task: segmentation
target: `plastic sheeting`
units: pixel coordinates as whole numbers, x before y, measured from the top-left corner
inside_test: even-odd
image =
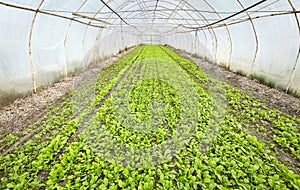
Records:
[[[129,1],[121,0],[101,0],[97,1],[87,0],[64,1],[54,0],[33,0],[29,1],[5,0],[0,2],[0,84],[1,102],[34,91],[39,87],[47,85],[67,76],[71,73],[103,58],[114,54],[126,47],[142,43],[151,44],[167,44],[200,56],[234,71],[257,77],[283,89],[300,93],[300,68],[299,63],[300,25],[300,0],[269,0],[261,1],[239,0],[232,0],[224,2],[217,0],[133,0]]]

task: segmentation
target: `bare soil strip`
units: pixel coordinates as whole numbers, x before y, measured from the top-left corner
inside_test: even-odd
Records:
[[[56,160],[60,157],[65,153],[65,148],[69,146],[79,135],[80,134],[85,130],[93,116],[97,113],[98,109],[104,105],[106,101],[115,90],[120,83],[124,78],[132,66],[132,65],[138,58],[141,54],[141,52],[131,64],[117,81],[114,85],[112,89],[107,93],[99,104],[93,109],[91,113],[89,113],[87,117],[84,120],[81,127],[80,127],[76,130],[75,135],[70,136],[67,142],[64,146],[59,152],[56,156],[57,159],[54,160]],[[38,176],[39,181],[43,181],[45,182],[49,174],[49,171],[42,171]],[[65,181],[60,185],[64,186],[64,182],[65,183],[67,182]],[[90,97],[93,98],[95,97]]]
[[[215,64],[210,63],[200,58],[195,58],[188,54],[182,51],[169,47],[178,54],[183,57],[191,60],[195,63],[206,72],[213,71],[217,71],[220,78],[231,85],[236,87],[241,90],[246,91],[253,97],[263,102],[267,103],[268,106],[274,109],[278,109],[284,113],[300,118],[300,99],[286,93],[280,89],[272,88],[260,83],[258,80],[253,80],[249,78],[235,73],[227,70]]]
[[[250,79],[227,70],[215,64],[210,63],[200,58],[194,58],[189,54],[179,50],[169,47],[171,49],[181,56],[191,60],[199,66],[206,74],[214,76],[216,71],[219,72],[217,78],[243,91],[246,91],[250,96],[263,102],[267,104],[270,108],[274,109],[278,109],[284,113],[300,118],[300,99],[285,93],[284,91],[266,86],[260,83],[259,81]],[[260,141],[264,142],[269,145],[273,144],[275,145],[272,149],[276,154],[278,160],[285,165],[291,170],[295,173],[299,173],[299,167],[300,163],[292,157],[290,152],[282,149],[272,138],[272,134],[269,133],[267,134],[259,132],[250,127],[244,127],[250,134],[256,136]],[[274,126],[269,126],[268,130],[270,133],[270,127]],[[299,128],[300,131],[300,125]]]
[[[88,77],[92,78],[93,77],[100,72],[105,68],[112,64],[121,57],[131,52],[134,49],[130,49],[127,51],[112,57],[104,61],[92,64],[85,70],[80,73],[77,73],[72,76],[67,77],[56,83],[42,89],[39,89],[37,93],[31,94],[25,98],[16,100],[11,104],[0,108],[0,136],[11,133],[19,133],[26,129],[29,124],[37,121],[47,113],[45,111],[47,107],[59,102],[62,98],[66,96],[70,90],[74,89],[76,81],[80,81],[84,76],[84,78]]]

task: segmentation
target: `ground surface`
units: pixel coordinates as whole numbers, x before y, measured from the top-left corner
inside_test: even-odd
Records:
[[[241,90],[247,91],[252,96],[262,101],[267,103],[271,107],[277,109],[294,116],[300,117],[300,98],[298,98],[288,94],[281,90],[274,88],[272,88],[260,83],[258,80],[254,80],[227,70],[215,64],[212,64],[200,58],[196,58],[182,51],[171,48],[175,51],[180,55],[189,59],[190,59],[199,65],[203,70],[218,76],[222,80],[236,87]]]
[[[11,104],[0,108],[0,135],[6,133],[10,133],[19,132],[23,130],[26,126],[39,120],[45,113],[46,108],[53,104],[57,104],[61,103],[62,98],[68,96],[68,92],[76,87],[79,83],[89,79],[95,76],[105,68],[121,57],[132,51],[132,49],[100,62],[91,65],[81,73],[74,74],[54,84],[44,88],[39,89],[37,93],[32,94],[25,98],[16,100]]]
[[[112,65],[109,61],[94,66],[79,75],[64,80],[23,100],[19,100],[1,109],[0,160],[0,189],[12,188],[19,189],[55,189],[59,188],[76,189],[212,189],[300,189],[299,165],[300,157],[300,135],[299,100],[274,89],[269,88],[198,59],[193,58],[182,52],[175,52],[163,46],[141,46],[116,61]],[[272,100],[269,93],[275,96]]]
[[[80,81],[83,76],[94,76],[105,67],[113,63],[116,59],[124,54],[124,53],[118,56],[93,66],[82,74],[66,78],[57,83],[40,90],[35,94],[30,95],[26,98],[17,100],[12,104],[0,108],[0,134],[22,130],[29,123],[35,121],[43,115],[46,107],[56,102],[60,101],[62,97],[66,96],[67,92],[74,88],[76,81]],[[266,103],[273,108],[278,109],[288,114],[296,116],[300,118],[300,99],[287,94],[281,90],[269,87],[260,83],[259,81],[250,79],[232,72],[199,58],[195,58],[180,50],[172,49],[182,56],[192,60],[199,65],[202,69],[211,71],[218,72],[218,77],[226,82],[235,86],[239,89],[247,91],[254,97]]]
[[[191,60],[199,66],[206,73],[212,77],[215,77],[235,87],[240,90],[244,91],[256,99],[267,104],[270,108],[279,110],[285,113],[295,117],[300,118],[300,98],[295,97],[284,92],[283,90],[270,87],[260,83],[258,80],[248,78],[248,77],[237,74],[215,64],[206,61],[200,58],[196,58],[189,54],[183,51],[171,47],[170,48],[181,56]],[[290,154],[284,151],[277,146],[274,147],[278,153],[277,157],[280,161],[284,162],[288,165],[291,165],[288,163],[294,163],[290,167],[293,171],[299,173],[299,161],[295,160]],[[273,133],[269,134],[262,134],[251,129],[247,127],[247,129],[251,134],[256,136],[262,141],[266,143],[272,143],[272,137]],[[298,131],[300,134],[300,125]]]

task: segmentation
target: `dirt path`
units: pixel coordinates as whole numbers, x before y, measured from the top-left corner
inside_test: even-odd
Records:
[[[46,108],[54,104],[58,104],[61,102],[62,98],[68,96],[68,92],[72,89],[77,85],[78,81],[86,80],[95,76],[105,68],[110,65],[121,57],[127,54],[134,49],[130,49],[127,51],[112,57],[106,60],[90,65],[87,69],[80,73],[75,74],[72,76],[63,79],[57,83],[48,86],[42,89],[39,89],[37,93],[33,93],[22,99],[17,99],[12,103],[6,106],[0,108],[0,136],[11,133],[16,133],[20,132],[26,128],[29,124],[34,122],[40,119],[45,113]]]
[[[37,120],[43,116],[47,107],[54,103],[59,103],[62,98],[66,96],[69,91],[74,88],[75,83],[79,81],[84,77],[85,79],[94,76],[122,56],[130,52],[131,50],[125,52],[105,61],[92,65],[82,73],[66,78],[57,83],[56,83],[38,91],[37,93],[29,95],[29,96],[23,99],[19,99],[7,106],[0,108],[0,135],[7,133],[12,133],[22,131],[28,124]],[[220,79],[238,88],[249,92],[250,95],[267,103],[271,107],[280,110],[293,116],[296,116],[300,118],[300,98],[296,98],[280,90],[268,87],[256,80],[252,80],[246,77],[238,75],[214,64],[209,63],[199,58],[194,58],[190,55],[178,50],[174,50],[180,55],[192,60],[200,66],[205,72],[213,71],[218,73]]]
[[[274,109],[277,109],[292,116],[296,116],[296,117],[300,118],[300,99],[290,95],[281,90],[269,87],[261,83],[257,80],[253,80],[246,77],[237,74],[220,67],[216,64],[212,64],[200,58],[195,58],[188,54],[182,51],[171,48],[173,50],[181,56],[187,58],[191,60],[200,66],[206,73],[210,73],[214,76],[223,81],[228,83],[233,86],[237,87],[237,88],[248,92],[251,96],[264,102],[270,107]]]
[[[297,98],[285,93],[284,91],[268,87],[262,84],[257,80],[253,80],[246,77],[237,74],[220,67],[218,65],[210,63],[200,58],[195,58],[188,54],[182,51],[171,48],[173,50],[181,56],[191,60],[197,64],[205,73],[212,77],[225,82],[239,89],[247,92],[250,96],[267,104],[269,108],[281,110],[284,113],[300,118],[300,98]],[[291,152],[284,149],[272,139],[274,133],[270,133],[272,126],[267,126],[268,133],[257,132],[253,126],[242,127],[250,133],[250,134],[255,136],[261,141],[265,143],[269,146],[270,150],[276,153],[276,157],[282,164],[286,165],[289,169],[295,173],[300,174],[299,161],[294,158],[291,154]]]

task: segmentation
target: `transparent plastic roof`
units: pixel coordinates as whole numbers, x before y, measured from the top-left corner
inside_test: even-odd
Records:
[[[5,90],[11,85],[20,92],[22,88],[27,89],[31,86],[34,90],[39,86],[50,83],[61,77],[66,76],[78,67],[83,67],[94,61],[117,52],[125,47],[142,43],[149,43],[168,44],[206,58],[216,63],[227,67],[234,71],[241,71],[249,75],[255,75],[265,77],[273,82],[279,87],[287,90],[292,89],[300,92],[300,68],[299,64],[300,24],[300,0],[229,0],[225,2],[218,0],[76,0],[69,1],[53,0],[1,0],[0,5],[0,21],[1,27],[0,34],[0,81]],[[17,79],[23,81],[18,83]]]
[[[129,26],[135,29],[137,33],[142,32],[144,28],[154,28],[166,34],[173,33],[173,30],[184,32],[195,30],[212,29],[241,23],[263,18],[276,17],[286,15],[293,15],[298,18],[300,2],[295,0],[262,0],[258,1],[240,0],[230,0],[225,3],[218,0],[131,0],[127,1],[121,0],[80,0],[70,1],[48,0],[33,0],[29,1],[5,0],[0,2],[2,6],[10,7],[16,9],[24,10],[32,12],[36,12],[40,15],[46,15],[50,17],[57,17],[63,19],[67,19],[94,27],[113,29],[122,25]],[[166,30],[171,29],[172,31]]]

